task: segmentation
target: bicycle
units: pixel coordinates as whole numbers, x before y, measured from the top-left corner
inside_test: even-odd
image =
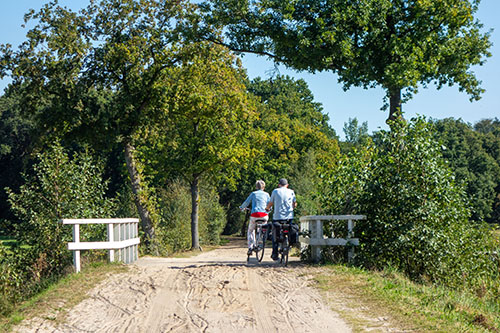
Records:
[[[265,250],[265,246],[266,240],[268,236],[270,228],[270,224],[265,220],[256,220],[256,229],[255,231],[256,235],[255,240],[256,238],[256,245],[252,249],[252,253],[255,253],[256,258],[258,262],[261,262],[263,258]],[[248,254],[247,261],[249,261],[251,254]]]
[[[249,260],[253,253],[255,253],[256,258],[258,262],[261,262],[263,258],[265,247],[265,243],[268,236],[271,228],[271,224],[267,223],[267,219],[255,219],[256,226],[255,233],[255,239],[256,245],[250,250],[252,251],[247,252],[247,263]],[[242,210],[251,211],[247,207]]]
[[[278,244],[278,255],[280,259],[280,264],[286,267],[287,266],[290,248],[290,241],[289,237],[291,225],[291,222],[288,220],[281,220],[277,221],[273,221],[273,223],[280,223],[280,231],[277,237],[276,241]]]

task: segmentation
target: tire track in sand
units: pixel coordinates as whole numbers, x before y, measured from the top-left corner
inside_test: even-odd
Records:
[[[271,311],[267,305],[266,300],[264,296],[265,291],[257,274],[253,271],[246,269],[246,271],[248,278],[249,284],[254,287],[254,292],[250,293],[252,305],[257,324],[256,331],[261,332],[271,332],[275,331],[273,323],[272,325],[272,320],[269,314]]]
[[[90,297],[69,311],[66,322],[58,326],[53,322],[41,319],[37,322],[26,323],[18,332],[35,332],[34,327],[40,332],[204,332],[210,333],[227,332],[315,332],[350,332],[349,327],[323,303],[319,293],[308,285],[307,268],[300,265],[293,256],[288,268],[277,267],[270,259],[258,264],[253,260],[247,263],[245,242],[241,240],[192,258],[141,258],[134,266],[130,273],[113,275],[90,293]]]

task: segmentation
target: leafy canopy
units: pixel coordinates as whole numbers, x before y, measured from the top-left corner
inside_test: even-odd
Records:
[[[217,175],[223,169],[229,176],[231,167],[242,163],[249,154],[249,131],[256,117],[255,107],[256,101],[247,92],[244,82],[244,71],[236,62],[236,58],[222,47],[208,43],[199,43],[185,46],[184,52],[186,56],[179,66],[170,69],[166,83],[169,87],[168,96],[170,102],[162,117],[146,129],[153,154],[147,156],[150,161],[155,161],[154,168],[168,177],[173,178],[181,176],[190,182],[196,177]]]
[[[330,71],[336,74],[346,90],[353,86],[369,87],[382,86],[387,92],[387,97],[392,97],[391,107],[400,107],[400,91],[405,89],[407,99],[416,91],[421,83],[424,87],[434,81],[438,87],[456,84],[473,99],[478,99],[483,90],[470,68],[474,65],[482,65],[490,47],[489,34],[481,32],[482,25],[474,18],[480,0],[436,0],[432,1],[392,0],[270,0],[260,1],[238,0],[232,1],[212,0],[205,3],[204,7],[209,16],[208,21],[225,26],[226,38],[222,39],[210,35],[206,37],[228,45],[233,49],[243,52],[252,52],[265,55],[292,68],[313,72]]]
[[[25,17],[25,22],[34,22],[35,26],[27,32],[27,39],[14,51],[10,45],[1,45],[0,50],[0,77],[9,76],[13,79],[12,86],[17,89],[25,112],[29,114],[41,109],[39,120],[49,133],[56,130],[61,134],[67,133],[86,134],[88,139],[108,141],[111,136],[116,139],[129,138],[137,128],[165,106],[165,77],[167,68],[175,66],[181,57],[178,53],[183,43],[181,39],[183,27],[190,18],[193,7],[187,1],[123,0],[90,1],[88,6],[77,13],[58,5],[56,0],[51,2],[38,11],[31,10]],[[100,128],[99,133],[94,130]]]

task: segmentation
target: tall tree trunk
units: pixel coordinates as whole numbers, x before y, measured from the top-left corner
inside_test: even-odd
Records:
[[[245,219],[244,219],[240,233],[241,236],[244,237],[246,236],[247,228],[247,222],[249,219],[250,213],[251,212],[247,211],[245,213]]]
[[[196,250],[201,249],[199,241],[199,230],[198,226],[199,226],[198,222],[199,213],[198,215],[199,207],[199,177],[198,175],[193,178],[191,185],[191,195],[192,201],[191,224],[191,231],[192,245],[192,249]]]
[[[158,255],[157,247],[154,244],[155,232],[153,224],[148,210],[142,199],[142,189],[140,175],[137,170],[136,164],[133,155],[135,149],[128,140],[125,144],[125,158],[127,167],[131,181],[131,185],[135,203],[138,211],[141,222],[141,225],[146,237],[145,241],[147,247],[152,254]]]
[[[402,110],[401,93],[401,89],[399,88],[391,88],[390,90],[389,88],[390,109],[388,120],[394,120],[402,118]]]

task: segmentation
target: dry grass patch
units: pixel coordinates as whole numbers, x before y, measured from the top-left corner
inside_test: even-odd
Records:
[[[0,332],[7,332],[11,330],[13,326],[23,321],[41,318],[62,322],[70,309],[88,297],[88,292],[112,274],[121,273],[128,271],[128,267],[122,264],[115,263],[111,264],[101,262],[85,265],[80,273],[73,273],[66,276],[35,296],[17,306],[14,312],[7,317],[0,317]]]

